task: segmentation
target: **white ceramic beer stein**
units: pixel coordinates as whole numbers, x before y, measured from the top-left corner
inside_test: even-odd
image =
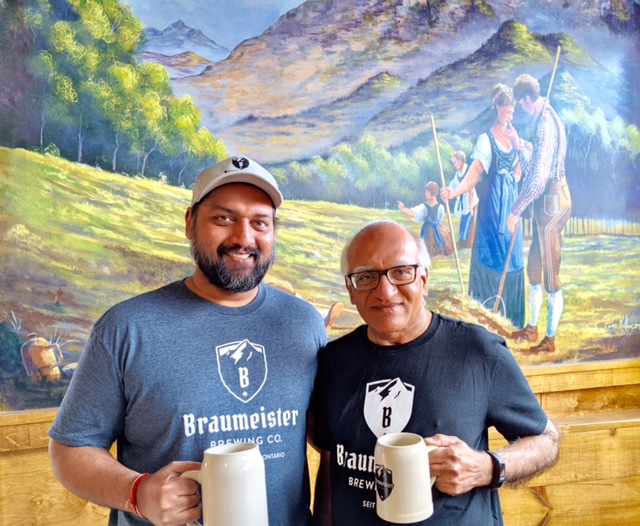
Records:
[[[378,438],[374,451],[376,492],[376,512],[380,518],[393,523],[404,524],[418,522],[426,519],[433,514],[433,506],[431,488],[436,478],[430,476],[429,459],[429,452],[437,447],[427,446],[422,437],[416,434],[403,432],[385,435]]]
[[[265,466],[258,445],[250,443],[233,443],[210,448],[205,451],[201,469],[182,473],[181,476],[199,482],[201,487],[203,526],[268,526],[268,515]],[[197,522],[192,522],[187,526],[202,526]]]

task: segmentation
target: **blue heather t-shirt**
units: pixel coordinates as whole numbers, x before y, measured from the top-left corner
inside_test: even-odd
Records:
[[[256,299],[247,306],[235,308],[221,306],[205,300],[190,291],[182,280],[115,305],[96,323],[49,435],[64,445],[108,448],[117,440],[118,461],[134,470],[153,473],[174,460],[202,461],[204,449],[219,444],[238,441],[258,443],[265,462],[270,524],[281,526],[300,526],[308,523],[310,498],[306,460],[306,416],[317,367],[317,352],[326,342],[326,333],[322,317],[310,304],[274,288],[261,284]],[[132,525],[149,523],[123,511],[112,511],[109,525]]]

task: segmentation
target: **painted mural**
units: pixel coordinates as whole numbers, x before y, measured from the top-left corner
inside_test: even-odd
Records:
[[[346,296],[339,270],[340,249],[349,237],[372,219],[393,218],[425,238],[432,256],[428,307],[440,313],[481,324],[504,336],[522,366],[637,357],[640,353],[640,100],[640,3],[634,0],[215,0],[192,1],[108,0],[0,0],[0,412],[57,406],[65,392],[94,321],[113,303],[188,275],[193,266],[184,232],[184,216],[198,171],[231,153],[249,156],[269,168],[276,177],[287,200],[279,215],[278,255],[267,281],[311,302],[326,316],[329,338],[339,337],[362,322]],[[565,160],[563,172],[556,151],[542,168],[553,173],[541,196],[526,200],[534,181],[532,167],[512,150],[515,132],[530,155],[543,149],[545,131],[535,122],[526,93],[514,86],[528,78],[538,84],[544,111],[552,113]]]

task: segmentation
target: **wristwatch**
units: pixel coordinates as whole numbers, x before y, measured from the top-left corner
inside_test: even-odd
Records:
[[[487,487],[491,489],[496,489],[500,488],[504,484],[505,478],[505,463],[503,459],[496,453],[491,451],[486,451],[491,457],[493,465],[493,473],[491,483]]]

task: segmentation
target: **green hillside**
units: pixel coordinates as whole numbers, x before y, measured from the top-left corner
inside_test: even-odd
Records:
[[[155,180],[129,178],[27,151],[0,148],[0,289],[0,390],[17,373],[22,374],[19,347],[30,332],[61,344],[69,362],[76,361],[93,323],[108,307],[118,301],[190,274],[193,267],[184,230],[184,216],[191,193]],[[595,236],[567,239],[564,253],[565,313],[558,338],[561,350],[554,356],[526,357],[516,345],[509,344],[522,364],[534,364],[549,361],[572,361],[637,352],[640,251],[636,238]],[[275,265],[267,280],[290,288],[322,309],[337,301],[344,302],[346,310],[328,335],[333,338],[346,332],[361,321],[348,302],[339,272],[339,253],[346,240],[362,226],[375,219],[392,217],[417,232],[420,226],[407,220],[395,209],[385,211],[321,202],[287,201],[279,213],[278,251]],[[429,305],[434,311],[487,325],[491,330],[511,329],[505,320],[484,310],[476,303],[462,297],[454,258],[435,258],[432,266]],[[466,289],[470,253],[468,249],[459,251],[461,271]]]
[[[184,214],[189,204],[190,192],[155,180],[124,177],[63,160],[26,151],[0,148],[0,179],[2,258],[0,311],[7,321],[17,318],[23,331],[34,332],[45,337],[77,341],[80,347],[95,320],[113,303],[191,274],[193,266],[184,232]],[[322,307],[346,298],[339,275],[339,250],[346,238],[359,227],[378,217],[401,216],[396,212],[383,212],[318,202],[288,201],[279,213],[278,254],[268,281],[289,288]],[[77,347],[72,341],[65,349]]]

